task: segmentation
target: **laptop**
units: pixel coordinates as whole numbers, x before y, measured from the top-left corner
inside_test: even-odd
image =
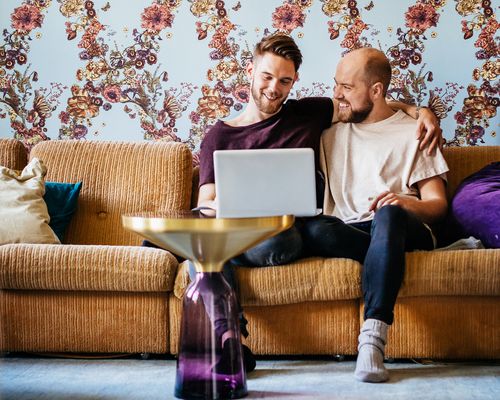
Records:
[[[241,150],[219,150],[214,152],[214,165],[217,205],[216,214],[217,218],[234,218],[259,217],[291,214],[297,216],[312,216],[317,215],[314,151],[309,148],[292,149],[263,149]]]

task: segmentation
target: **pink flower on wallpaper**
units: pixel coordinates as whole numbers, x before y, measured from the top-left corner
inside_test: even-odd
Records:
[[[406,26],[413,29],[424,31],[432,26],[436,27],[440,16],[436,12],[435,8],[428,4],[417,3],[417,4],[409,8],[405,15],[406,22]]]
[[[77,125],[75,125],[73,131],[73,138],[76,139],[81,139],[85,137],[88,132],[88,128],[86,126],[79,124]]]
[[[276,8],[272,16],[273,22],[273,27],[283,31],[291,32],[292,31],[299,26],[303,26],[305,20],[305,16],[299,6],[295,4],[285,4],[282,6]]]
[[[236,100],[242,103],[248,103],[250,94],[250,90],[248,85],[237,84],[233,89],[233,94]]]
[[[149,7],[145,8],[143,13],[141,17],[142,22],[141,27],[151,31],[159,32],[167,27],[172,27],[173,17],[168,7],[164,5],[154,4]]]
[[[116,103],[120,101],[121,94],[121,90],[119,86],[115,85],[109,85],[104,88],[103,92],[103,96],[104,96],[106,100],[112,103]]]
[[[42,24],[44,17],[36,6],[27,4],[26,4],[14,9],[13,13],[11,15],[11,22],[13,28],[19,31],[25,32],[29,32],[36,28],[40,28]]]

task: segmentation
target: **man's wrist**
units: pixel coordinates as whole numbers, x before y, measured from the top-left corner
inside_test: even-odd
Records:
[[[415,119],[417,119],[418,120],[420,116],[420,112],[423,107],[418,105],[417,104],[415,111]]]

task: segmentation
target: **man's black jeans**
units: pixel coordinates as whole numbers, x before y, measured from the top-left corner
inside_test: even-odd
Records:
[[[433,238],[429,229],[413,215],[397,206],[388,205],[376,212],[373,221],[347,224],[336,217],[322,215],[311,218],[297,218],[293,227],[261,243],[255,247],[227,262],[224,267],[224,276],[238,295],[238,285],[234,275],[233,266],[262,267],[286,264],[303,257],[319,256],[324,257],[351,258],[363,264],[362,285],[365,305],[363,317],[378,319],[388,324],[393,323],[393,310],[404,275],[405,267],[405,252],[418,249],[429,250],[434,248]],[[248,335],[241,305],[238,304],[240,315],[240,327],[243,335]],[[192,264],[189,272],[193,279],[195,272]]]
[[[232,270],[231,265],[254,267],[272,266],[289,263],[299,258],[316,256],[325,257],[348,258],[356,260],[363,264],[362,285],[365,305],[363,317],[378,319],[388,324],[393,323],[393,310],[404,275],[405,267],[405,252],[418,249],[429,250],[434,248],[433,238],[429,229],[413,215],[398,206],[388,205],[376,212],[373,221],[347,224],[336,217],[322,215],[311,218],[298,218],[292,228],[262,243],[228,262],[224,270]],[[232,272],[228,271],[225,275],[230,285],[238,292],[237,283]]]
[[[301,228],[303,243],[309,256],[350,258],[358,261],[363,264],[362,277],[362,284],[364,300],[364,318],[374,318],[389,324],[393,323],[393,311],[396,300],[405,273],[405,252],[418,249],[429,250],[435,248],[431,232],[425,225],[414,216],[398,206],[388,205],[377,211],[372,221],[350,224],[346,224],[336,217],[326,216],[319,216],[308,220]]]

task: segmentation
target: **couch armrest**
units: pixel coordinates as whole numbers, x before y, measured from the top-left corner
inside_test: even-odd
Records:
[[[7,244],[0,247],[0,288],[4,289],[57,290],[154,292],[172,290],[178,263],[175,257],[167,251],[151,248],[132,246],[65,245],[29,244]]]
[[[18,170],[22,170],[27,164],[27,155],[26,150],[23,145],[19,140],[8,138],[0,138],[0,165],[12,169]]]

